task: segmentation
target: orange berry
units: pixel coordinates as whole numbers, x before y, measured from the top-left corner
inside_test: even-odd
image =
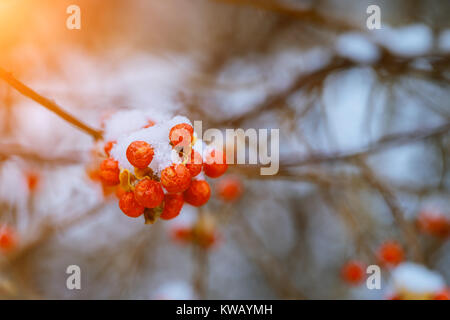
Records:
[[[393,241],[387,241],[381,245],[378,251],[378,258],[382,264],[389,266],[395,266],[401,263],[404,259],[404,252],[402,247],[397,242]]]
[[[12,250],[16,247],[17,243],[17,236],[15,232],[12,228],[5,225],[1,225],[0,228],[0,250],[4,252],[8,252]]]
[[[147,124],[142,128],[147,128],[151,127],[155,125],[155,122],[151,120],[148,120]]]
[[[226,162],[226,157],[224,153],[222,151],[218,150],[211,150],[206,157],[205,161],[203,164],[203,169],[205,173],[208,177],[214,178],[218,178],[219,177],[225,173],[228,167],[228,165]]]
[[[88,178],[92,180],[93,181],[99,181],[101,180],[100,171],[99,169],[93,170],[94,169],[89,169],[85,171],[87,172]]]
[[[432,235],[440,237],[447,237],[450,233],[450,220],[444,215],[439,213],[428,211],[422,211],[419,215],[417,221],[418,228],[423,232]]]
[[[151,145],[144,141],[133,141],[128,147],[126,151],[126,155],[128,160],[134,167],[142,169],[146,168],[150,164],[153,159],[154,154],[154,150]]]
[[[198,207],[203,205],[207,203],[210,197],[211,193],[210,187],[208,183],[204,180],[193,180],[190,186],[184,193],[184,200],[189,204]]]
[[[174,218],[178,216],[183,206],[184,202],[183,195],[181,194],[166,194],[164,198],[164,208],[162,213],[159,217],[165,220],[169,220]]]
[[[153,180],[147,179],[143,179],[136,185],[135,190],[135,198],[138,203],[143,206],[147,208],[155,208],[159,206],[162,202],[164,198],[164,193],[160,183]]]
[[[108,141],[104,146],[104,150],[105,152],[108,157],[110,156],[110,152],[113,147],[116,143],[116,141]]]
[[[111,158],[108,158],[103,161],[100,166],[100,178],[105,185],[110,185],[110,186],[119,184],[119,177],[120,171],[119,166],[117,161]]]
[[[191,175],[189,171],[185,165],[181,164],[177,164],[166,168],[161,172],[161,183],[166,190],[170,193],[177,193],[184,192],[189,186],[191,182]]]
[[[447,288],[446,288],[437,293],[433,296],[433,300],[450,300],[450,290]]]
[[[197,152],[193,150],[192,150],[191,154],[190,159],[186,165],[191,175],[191,177],[195,177],[196,176],[201,172],[202,168],[203,160],[201,155]]]
[[[191,241],[192,237],[192,229],[188,227],[179,227],[172,229],[171,234],[172,238],[176,241],[182,242],[183,243],[187,243]]]
[[[40,177],[37,173],[32,172],[28,172],[26,175],[27,180],[28,188],[31,192],[35,191],[37,188],[39,183]]]
[[[217,191],[218,197],[225,201],[230,202],[237,200],[242,194],[243,189],[242,184],[239,179],[230,177],[222,180],[218,183],[217,187]]]
[[[134,218],[136,218],[140,216],[144,213],[145,208],[136,201],[135,196],[133,192],[125,192],[121,197],[119,202],[119,206],[122,211],[128,216]]]
[[[341,273],[342,279],[348,283],[348,284],[355,285],[359,284],[364,280],[365,276],[365,265],[361,262],[353,260],[348,262],[342,267]]]
[[[186,123],[183,123],[176,125],[170,130],[169,137],[170,142],[174,148],[176,146],[186,147],[190,145],[193,140],[194,130],[192,126]]]

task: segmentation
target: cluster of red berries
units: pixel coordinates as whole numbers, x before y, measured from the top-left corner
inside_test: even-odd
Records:
[[[14,229],[6,225],[0,225],[0,251],[4,253],[7,253],[13,250],[17,245],[17,235]]]
[[[398,265],[404,261],[405,255],[404,251],[401,245],[395,241],[386,241],[379,247],[376,253],[376,257],[380,264],[385,267],[394,267]],[[357,285],[364,281],[366,276],[366,266],[363,262],[356,260],[351,260],[344,264],[341,270],[341,276],[345,282],[351,285]]]
[[[181,212],[184,202],[197,207],[207,204],[211,194],[211,190],[207,181],[194,178],[203,171],[209,178],[217,178],[224,174],[228,167],[223,151],[213,149],[206,154],[204,162],[201,154],[191,148],[195,141],[193,127],[185,122],[172,127],[169,134],[169,143],[180,155],[184,159],[183,163],[173,164],[162,171],[160,177],[156,176],[149,167],[155,155],[154,148],[148,143],[144,141],[133,141],[126,150],[126,156],[129,162],[134,168],[134,173],[119,167],[118,161],[110,157],[106,159],[100,164],[99,177],[103,185],[116,187],[116,194],[119,198],[119,207],[127,216],[136,218],[145,213],[146,221],[152,222],[158,217],[167,220],[175,218]],[[108,157],[115,142],[106,142],[104,149]],[[147,126],[155,125],[152,123]]]

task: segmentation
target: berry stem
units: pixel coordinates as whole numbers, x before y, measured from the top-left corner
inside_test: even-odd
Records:
[[[54,102],[44,97],[33,90],[18,80],[10,73],[0,67],[0,78],[6,81],[10,85],[22,94],[40,104],[60,117],[66,121],[70,123],[82,131],[92,136],[96,140],[102,139],[102,132],[95,129],[89,126],[65,111],[59,106]]]

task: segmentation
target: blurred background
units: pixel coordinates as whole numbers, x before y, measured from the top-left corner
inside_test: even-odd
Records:
[[[0,299],[55,299],[388,299],[418,289],[393,278],[395,267],[406,260],[423,267],[411,277],[441,288],[450,282],[450,174],[450,90],[450,2],[434,0],[357,1],[343,0],[290,1],[272,0],[156,0],[110,1],[88,0],[0,0],[0,67],[90,126],[100,129],[105,116],[118,110],[135,109],[180,115],[203,122],[203,128],[280,128],[280,170],[276,176],[260,176],[258,165],[231,166],[225,176],[212,182],[212,200],[200,210],[185,204],[181,215],[172,221],[145,225],[143,220],[128,218],[120,212],[115,195],[108,195],[89,173],[93,138],[19,93],[0,79]],[[360,266],[381,265],[381,290],[367,290]],[[183,241],[183,230],[197,224],[208,225],[208,245]],[[66,289],[66,267],[75,264],[81,267],[81,290]],[[74,4],[81,8],[81,30],[66,29],[67,7]],[[381,8],[381,30],[368,30],[366,7],[375,4]]]

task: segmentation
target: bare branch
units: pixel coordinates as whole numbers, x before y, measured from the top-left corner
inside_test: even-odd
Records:
[[[53,112],[66,121],[70,123],[79,129],[86,133],[90,135],[96,140],[102,139],[102,132],[95,129],[89,126],[65,111],[59,106],[54,102],[44,97],[33,90],[12,76],[12,74],[6,71],[0,67],[0,77],[22,94],[40,104],[49,110]]]

